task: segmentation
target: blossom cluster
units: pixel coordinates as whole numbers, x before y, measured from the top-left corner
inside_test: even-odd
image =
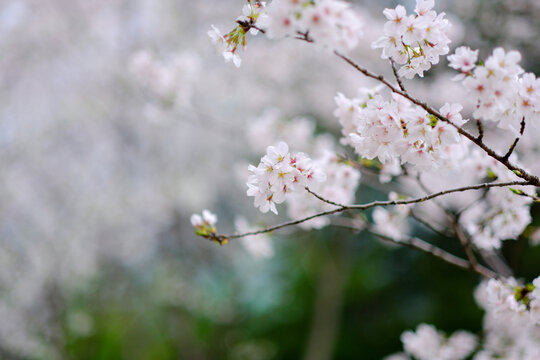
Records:
[[[305,154],[300,152],[291,154],[288,146],[285,142],[281,142],[274,146],[268,146],[266,155],[262,157],[261,161],[257,167],[250,165],[248,169],[251,173],[247,183],[248,186],[247,195],[254,197],[254,205],[264,213],[271,211],[277,214],[276,204],[283,203],[288,195],[293,192],[299,190],[303,191],[305,187],[324,181],[326,177],[325,173]]]
[[[448,338],[431,325],[422,324],[417,327],[416,332],[408,331],[402,334],[401,339],[403,343],[405,352],[388,356],[384,360],[409,360],[413,357],[419,360],[441,359],[446,360],[457,360],[466,359],[474,353],[473,360],[513,359],[530,360],[536,360],[540,351],[540,288],[540,277],[537,277],[533,282],[525,285],[521,284],[513,278],[508,278],[504,280],[492,279],[483,281],[477,288],[475,292],[476,301],[485,311],[483,338],[481,349],[477,349],[478,345],[477,337],[465,331],[457,331]]]
[[[344,204],[349,204],[353,202],[355,197],[355,193],[361,177],[361,173],[356,169],[342,162],[334,153],[328,151],[319,158],[313,161],[326,173],[326,181],[315,184],[309,189],[322,197],[335,203]],[[307,217],[317,213],[334,209],[333,205],[323,202],[307,192],[296,192],[292,194],[288,203],[287,213],[289,217],[294,219]],[[305,229],[314,228],[322,228],[330,223],[329,217],[319,217],[303,223],[299,225]]]
[[[191,224],[195,229],[196,234],[202,236],[207,236],[216,233],[215,225],[217,221],[217,216],[208,210],[203,210],[201,215],[197,214],[193,214],[190,219]]]
[[[516,239],[525,229],[532,219],[530,213],[531,198],[526,196],[519,196],[507,188],[492,188],[482,198],[477,200],[465,210],[460,218],[460,224],[467,231],[476,247],[486,250],[500,248],[502,240]],[[520,180],[517,176],[499,163],[479,151],[470,151],[468,156],[462,162],[462,170],[476,177],[479,181],[487,177],[494,178],[501,182],[506,182]]]
[[[351,50],[357,46],[362,34],[362,23],[358,16],[351,10],[349,3],[339,0],[317,0],[313,1],[297,0],[274,0],[267,8],[267,18],[259,23],[265,28],[269,37],[274,38],[289,36],[297,36],[301,34],[309,34],[309,38],[317,44],[329,49],[343,52]]]
[[[463,80],[462,84],[471,96],[476,106],[474,117],[489,121],[496,122],[500,128],[508,129],[518,136],[521,130],[521,124],[523,119],[529,120],[531,123],[538,124],[540,120],[540,79],[537,79],[533,73],[525,73],[518,63],[521,59],[520,53],[516,51],[505,52],[503,48],[496,48],[483,64],[477,64],[478,50],[474,51],[466,47],[456,48],[456,53],[448,57],[450,66],[462,72],[453,79]]]
[[[450,40],[448,36],[450,25],[444,13],[438,14],[433,10],[434,0],[417,0],[415,9],[416,15],[407,15],[406,10],[401,4],[394,9],[385,9],[383,13],[388,20],[384,27],[384,35],[373,43],[372,48],[382,48],[382,59],[390,59],[403,66],[398,70],[398,75],[411,79],[417,74],[422,77],[424,71],[430,69],[431,65],[437,64],[440,56],[448,53]]]
[[[401,337],[405,352],[386,357],[385,360],[410,360],[409,355],[419,360],[462,360],[467,358],[475,349],[477,345],[477,339],[475,335],[465,331],[457,331],[447,338],[442,332],[437,330],[434,326],[426,324],[420,324],[417,328],[415,332],[411,331],[404,332]]]
[[[368,159],[378,158],[380,162],[384,164],[397,158],[403,163],[407,162],[425,168],[434,166],[444,160],[446,155],[445,148],[450,145],[460,143],[460,136],[455,127],[446,122],[440,121],[436,118],[400,95],[392,94],[392,99],[386,101],[380,93],[365,92],[363,98],[349,99],[339,93],[335,100],[338,106],[334,114],[338,117],[343,127],[344,143],[352,145],[358,155]],[[465,122],[460,115],[461,106],[457,104],[446,104],[440,109],[441,113],[446,114],[454,125],[461,126]]]
[[[333,137],[326,133],[315,135],[315,121],[307,117],[296,117],[290,120],[282,119],[278,111],[270,109],[254,120],[249,122],[247,129],[247,140],[255,151],[261,150],[261,143],[276,143],[280,140],[285,141],[291,148],[303,150],[313,155],[313,163],[325,172],[327,179],[323,182],[315,183],[310,186],[310,190],[330,201],[342,204],[351,204],[355,198],[355,194],[361,175],[359,171],[338,156],[336,156],[336,145]],[[306,217],[335,208],[333,205],[326,203],[305,191],[296,191],[289,195],[287,202],[287,215],[294,219]],[[329,224],[329,217],[319,217],[299,224],[303,229],[320,228]]]
[[[263,11],[265,7],[265,2],[255,1],[248,0],[248,4],[245,4],[242,10],[242,15],[237,20],[238,25],[233,30],[226,34],[222,34],[220,30],[212,24],[211,28],[208,32],[208,35],[216,47],[218,52],[221,53],[226,62],[232,61],[236,67],[240,67],[241,63],[241,59],[238,53],[238,48],[241,47],[245,50],[246,44],[246,35],[248,32],[255,36],[259,31],[257,27],[253,25],[258,21],[256,20],[262,21],[265,16]]]
[[[537,277],[531,284],[521,285],[514,279],[510,278],[503,281],[494,279],[482,282],[478,287],[475,293],[476,302],[486,311],[484,321],[484,328],[485,336],[483,349],[475,356],[474,360],[509,359],[521,359],[530,360],[537,359],[540,352],[540,298],[540,277]]]

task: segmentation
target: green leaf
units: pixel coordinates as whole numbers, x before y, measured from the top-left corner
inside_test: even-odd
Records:
[[[437,124],[438,122],[438,118],[435,116],[431,114],[430,115],[429,113],[428,118],[430,121],[430,125],[433,129]]]
[[[513,193],[517,195],[523,195],[524,193],[523,191],[519,189],[509,188],[509,190]]]
[[[489,169],[488,167],[487,172],[487,177],[490,179],[496,179],[497,177],[497,176],[490,167]]]

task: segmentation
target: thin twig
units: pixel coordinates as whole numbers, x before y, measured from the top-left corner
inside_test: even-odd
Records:
[[[471,241],[469,237],[467,237],[459,223],[459,215],[453,213],[447,208],[443,205],[439,203],[437,199],[433,201],[444,211],[452,225],[453,230],[461,245],[464,250],[467,257],[469,261],[469,265],[471,269],[476,271],[481,266],[478,262],[474,254]],[[418,183],[425,192],[429,193],[431,192],[427,187],[421,180],[420,174],[418,174],[417,179]]]
[[[422,197],[406,200],[379,201],[375,201],[365,204],[340,206],[335,209],[317,213],[307,217],[287,222],[260,230],[248,232],[240,234],[229,235],[211,234],[204,237],[221,244],[232,239],[272,232],[282,228],[300,224],[316,218],[351,210],[365,210],[373,207],[380,206],[405,205],[423,202],[445,195],[453,193],[495,187],[520,186],[530,185],[530,183],[525,181],[514,181],[512,182],[490,183],[486,183],[445,190]],[[322,198],[319,194],[317,198]],[[325,199],[324,202],[330,201]]]
[[[462,214],[467,210],[480,201],[484,199],[487,195],[488,191],[487,190],[483,192],[481,196],[476,199],[472,201],[468,204],[464,206],[457,211],[455,213],[456,216],[460,216]]]
[[[470,240],[463,231],[459,223],[459,216],[453,213],[448,209],[437,201],[435,200],[433,201],[444,211],[452,225],[453,230],[461,245],[464,250],[467,257],[469,261],[469,265],[471,269],[476,270],[480,266],[473,252],[472,245]],[[421,181],[420,173],[417,177],[418,182],[422,189],[428,193],[432,192],[427,188],[427,186]]]
[[[344,208],[348,206],[346,205],[340,204],[324,198],[316,193],[310,190],[306,185],[305,189],[306,191],[314,196],[320,200],[331,205]]]
[[[452,223],[453,228],[462,246],[469,261],[471,268],[475,269],[480,266],[474,254],[471,244],[470,240],[463,231],[463,230],[459,224],[459,218],[454,217]]]
[[[537,196],[537,194],[528,194],[524,192],[518,192],[517,195],[530,198],[535,202],[540,202],[540,197]]]
[[[421,178],[421,173],[417,173],[417,175],[415,178],[417,183],[424,192],[426,194],[431,194],[432,192],[424,183]],[[453,215],[446,207],[437,200],[434,200],[434,202],[447,216],[451,218]]]
[[[309,36],[309,31],[303,32],[298,31],[297,34],[297,36],[295,36],[296,39],[305,41],[309,43],[313,43],[314,41]]]
[[[483,140],[484,132],[483,126],[481,120],[477,118],[476,123],[478,131],[478,137],[477,135],[476,139],[481,142]]]
[[[510,147],[508,151],[504,156],[503,159],[508,160],[515,149],[518,143],[524,132],[525,128],[525,117],[522,117],[520,131],[520,135],[516,137],[514,141]]]
[[[461,268],[472,271],[486,278],[497,278],[500,276],[491,270],[481,265],[471,267],[471,264],[466,260],[452,254],[416,237],[412,237],[406,238],[402,241],[393,241],[393,239],[380,233],[376,233],[370,230],[375,235],[388,241],[390,241],[420,250],[427,253],[448,263]]]
[[[513,272],[502,256],[499,251],[489,250],[480,250],[480,254],[486,263],[499,274],[506,278],[513,277]]]
[[[445,233],[420,217],[414,211],[410,211],[410,215],[414,220],[430,230],[435,233],[441,236],[446,237],[450,236],[449,234]]]
[[[472,271],[486,278],[497,278],[499,275],[481,265],[472,268],[470,262],[452,254],[430,243],[420,239],[417,237],[403,237],[402,239],[398,240],[374,230],[374,227],[367,224],[361,227],[358,227],[353,224],[348,225],[343,223],[332,223],[335,225],[357,231],[365,230],[380,238],[385,241],[400,245],[407,246],[429,254],[445,262],[466,270]]]
[[[255,25],[255,21],[254,19],[250,17],[249,20],[250,21],[244,20],[237,20],[236,23],[240,25],[245,33],[249,32],[251,29],[255,29],[259,31],[264,34],[267,32],[265,30],[260,28]]]
[[[405,88],[399,75],[396,67],[395,62],[391,57],[390,60],[390,61],[394,76],[401,91],[406,92]]]

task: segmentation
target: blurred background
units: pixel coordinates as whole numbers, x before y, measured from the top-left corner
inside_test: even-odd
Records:
[[[225,63],[206,36],[211,23],[228,32],[241,12],[243,1],[133,0],[0,0],[0,359],[146,359],[379,359],[401,349],[399,334],[425,321],[449,332],[459,329],[480,332],[482,315],[471,294],[479,279],[409,249],[391,248],[366,235],[334,227],[312,231],[290,228],[272,236],[269,249],[253,249],[239,241],[221,247],[194,236],[188,216],[207,207],[218,215],[220,232],[232,234],[237,214],[256,225],[275,224],[286,219],[281,211],[279,216],[258,214],[245,194],[246,163],[259,161],[261,153],[248,129],[251,122],[269,113],[284,124],[298,116],[310,117],[306,132],[340,134],[339,124],[333,116],[333,98],[338,91],[354,97],[357,87],[374,85],[329,54],[293,40],[269,41],[263,37],[251,38],[240,69]],[[525,70],[540,73],[540,6],[537,0],[440,0],[436,5],[454,24],[452,48],[466,43],[486,57],[497,44],[522,51]],[[374,71],[390,75],[390,69],[369,46],[379,36],[384,20],[382,10],[398,2],[364,0],[354,4],[366,24],[364,42],[352,57]],[[436,104],[460,100],[461,93],[446,82],[452,75],[444,60],[428,74],[427,81],[410,81],[409,90]],[[529,280],[538,274],[539,248],[530,248],[525,236],[503,249],[517,275]],[[386,188],[364,178],[357,194],[357,202],[385,198]],[[459,254],[453,244],[417,229],[425,238]],[[532,209],[538,226],[538,207]],[[410,11],[415,5],[404,1]]]

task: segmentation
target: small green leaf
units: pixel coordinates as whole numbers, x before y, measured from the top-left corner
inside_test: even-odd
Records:
[[[487,177],[490,179],[496,179],[497,177],[497,176],[490,167],[489,169],[488,167],[487,172]]]
[[[514,296],[516,301],[520,301],[523,297],[522,290],[520,287],[516,287],[514,290]]]
[[[203,227],[198,229],[195,232],[195,234],[199,236],[203,236],[203,237],[208,235],[206,228]]]
[[[430,125],[433,129],[437,124],[438,122],[438,118],[435,116],[431,114],[429,114],[428,117],[430,121]]]
[[[524,193],[523,191],[519,189],[509,188],[509,190],[513,193],[517,195],[523,195]]]

